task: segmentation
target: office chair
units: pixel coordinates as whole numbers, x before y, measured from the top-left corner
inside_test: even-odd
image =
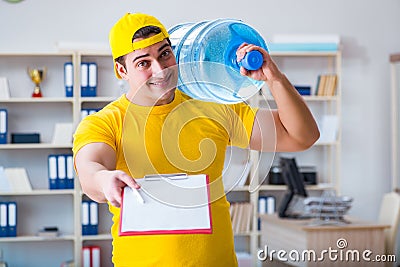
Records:
[[[385,230],[385,249],[386,255],[395,255],[397,251],[396,248],[397,234],[399,226],[400,218],[400,194],[395,192],[391,192],[384,195],[381,204],[380,211],[378,219],[379,223],[390,225],[390,228]]]

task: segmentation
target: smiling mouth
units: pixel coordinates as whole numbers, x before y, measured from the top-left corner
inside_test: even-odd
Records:
[[[171,89],[176,87],[176,84],[173,84],[172,81],[172,73],[168,73],[163,79],[155,79],[149,82],[149,85],[156,87],[158,87],[164,89]]]

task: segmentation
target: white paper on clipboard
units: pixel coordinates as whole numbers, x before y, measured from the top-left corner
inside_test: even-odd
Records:
[[[199,175],[179,175],[175,176],[171,175],[159,175],[159,177],[154,176],[150,178],[136,179],[136,182],[141,185],[139,192],[144,200],[143,204],[139,202],[132,189],[129,186],[124,188],[121,210],[119,236],[130,235],[161,234],[172,234],[199,233],[208,234],[212,232],[212,228],[209,187],[208,176],[204,174]]]

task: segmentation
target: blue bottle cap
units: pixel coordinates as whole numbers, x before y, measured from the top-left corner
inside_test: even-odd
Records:
[[[249,52],[245,55],[245,57],[240,61],[240,65],[244,67],[245,69],[250,70],[256,70],[260,68],[262,66],[263,62],[263,57],[261,53],[258,51],[254,50]]]

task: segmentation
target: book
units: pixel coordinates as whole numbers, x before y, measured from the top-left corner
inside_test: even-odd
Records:
[[[319,75],[319,81],[317,91],[317,96],[324,96],[325,94],[325,89],[327,80],[327,76],[325,75]]]
[[[242,233],[247,233],[251,231],[252,217],[253,211],[253,207],[252,203],[248,202],[232,202],[230,208],[232,227],[232,229],[235,234]]]
[[[336,94],[337,82],[337,75],[336,75],[333,74],[328,76],[329,81],[327,86],[325,94],[328,96],[334,96]]]

